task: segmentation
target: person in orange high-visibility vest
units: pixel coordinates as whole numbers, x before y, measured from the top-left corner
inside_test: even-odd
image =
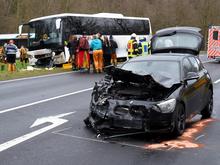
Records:
[[[78,47],[79,51],[78,54],[78,62],[77,60],[78,69],[83,70],[83,69],[87,69],[89,73],[90,67],[90,60],[89,49],[90,49],[88,40],[86,36],[86,32],[83,32],[83,33],[82,37],[79,38]]]
[[[135,33],[134,32],[131,36],[131,39],[129,40],[127,45],[128,57],[131,58],[138,56],[138,44],[136,38],[137,37]]]

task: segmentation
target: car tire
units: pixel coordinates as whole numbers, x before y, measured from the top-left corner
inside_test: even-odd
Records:
[[[174,123],[174,128],[172,133],[176,138],[176,136],[180,136],[184,133],[186,124],[186,116],[184,106],[182,104],[178,104],[180,105],[177,105],[177,109],[176,116]]]
[[[201,111],[202,119],[206,119],[211,117],[213,110],[213,94],[211,90],[209,90],[209,96],[210,94],[209,99],[209,100],[207,104],[203,110]]]

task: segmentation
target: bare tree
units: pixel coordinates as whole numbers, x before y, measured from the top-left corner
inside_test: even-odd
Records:
[[[137,0],[135,1],[125,0],[69,0],[0,0],[1,4],[0,17],[0,33],[15,33],[19,24],[23,22],[27,22],[32,18],[53,14],[68,12],[77,13],[95,13],[104,12],[121,13],[127,16],[132,16],[149,17],[151,20],[154,33],[158,29],[170,26],[181,26],[179,25],[196,26],[201,27],[206,38],[207,36],[208,26],[211,24],[220,25],[220,16],[219,11],[220,1],[208,0],[164,0]]]

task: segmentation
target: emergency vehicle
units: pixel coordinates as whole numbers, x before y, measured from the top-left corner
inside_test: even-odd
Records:
[[[212,58],[217,60],[220,61],[220,26],[212,26],[209,28],[208,41],[208,48],[207,55],[208,53],[208,58]]]

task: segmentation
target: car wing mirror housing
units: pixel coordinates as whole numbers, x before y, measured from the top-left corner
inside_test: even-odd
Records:
[[[184,81],[195,80],[199,79],[199,77],[198,73],[194,72],[188,72],[186,77],[185,77]]]

